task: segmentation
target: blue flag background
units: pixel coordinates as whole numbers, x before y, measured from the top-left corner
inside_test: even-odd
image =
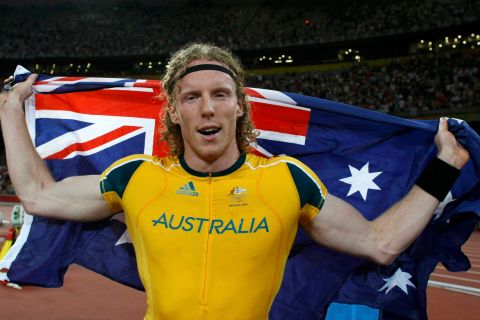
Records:
[[[469,151],[471,159],[445,200],[438,208],[430,224],[415,242],[390,266],[382,267],[358,258],[347,256],[316,245],[300,230],[286,266],[283,284],[269,314],[271,319],[323,319],[331,302],[362,304],[380,309],[383,319],[426,319],[426,287],[429,275],[440,261],[449,271],[463,271],[469,268],[469,261],[460,249],[479,221],[480,195],[480,138],[464,121],[449,119],[449,128]],[[293,143],[287,140],[260,137],[258,146],[272,154],[286,154],[296,157],[312,168],[326,185],[330,192],[353,205],[369,220],[374,219],[406,194],[413,185],[416,178],[437,151],[432,139],[437,131],[438,121],[407,120],[331,101],[289,93],[283,93],[258,90],[258,96],[263,96],[263,103],[286,103],[309,110],[308,128],[304,143]],[[14,250],[0,264],[0,268],[8,269],[4,275],[12,282],[48,287],[62,286],[64,274],[70,264],[75,263],[132,287],[142,289],[137,273],[134,252],[121,216],[94,223],[73,223],[35,217],[29,217]],[[73,175],[101,173],[115,159],[137,152],[145,136],[140,134],[93,155],[86,156],[78,155],[70,159],[46,160],[57,180]],[[78,123],[70,120],[64,122],[60,117],[54,121],[36,120],[36,138],[37,146],[65,133],[78,130]],[[99,89],[106,87],[123,86],[136,80],[123,79],[111,82],[72,84],[54,90],[65,92]],[[304,125],[293,121],[290,125],[294,127]],[[48,135],[51,130],[57,132],[54,136]],[[99,100],[104,91],[99,90]]]
[[[471,160],[464,169],[451,191],[451,195],[440,207],[431,223],[411,247],[407,250],[390,266],[382,267],[357,258],[345,256],[317,246],[303,234],[298,235],[286,270],[284,281],[271,313],[273,319],[323,319],[326,301],[368,305],[382,310],[382,319],[426,319],[426,288],[429,275],[440,261],[449,271],[465,271],[471,266],[459,248],[468,238],[478,221],[478,214],[480,206],[478,181],[480,141],[478,135],[463,121],[449,119],[449,128],[470,152]],[[352,204],[368,219],[374,219],[406,194],[429,160],[437,154],[433,140],[439,121],[423,121],[402,119],[330,101],[290,94],[300,105],[312,107],[312,112],[306,149],[299,152],[280,143],[274,143],[278,149],[272,152],[285,153],[295,156],[310,166],[326,184],[330,192]],[[359,170],[368,163],[368,172],[383,172],[373,179],[381,190],[369,190],[365,200],[359,192],[346,196],[352,186],[339,180],[351,175],[349,165]],[[388,282],[384,280],[396,275],[390,283],[391,290],[379,290]]]

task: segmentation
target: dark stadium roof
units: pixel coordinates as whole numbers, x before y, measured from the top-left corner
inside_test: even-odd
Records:
[[[48,6],[60,4],[75,4],[79,5],[83,4],[105,5],[127,3],[157,5],[179,6],[186,5],[209,5],[207,4],[215,5],[248,4],[259,4],[267,2],[274,2],[278,3],[285,2],[318,2],[314,0],[262,0],[174,0],[176,1],[168,0],[100,0],[102,1],[94,0],[44,0],[40,1],[36,0],[1,0],[0,5],[15,6],[35,5],[36,6]],[[336,0],[321,0],[325,3],[329,2],[333,2]]]
[[[40,6],[44,5],[46,6],[65,3],[73,4],[104,4],[127,3],[129,2],[134,3],[138,3],[153,4],[162,5],[162,4],[171,6],[176,4],[180,5],[191,4],[220,4],[243,3],[259,3],[266,2],[263,0],[177,0],[173,1],[169,0],[138,0],[134,1],[124,0],[100,0],[102,1],[94,0],[44,0],[40,1],[36,0],[2,0],[1,4],[12,6],[33,5]]]

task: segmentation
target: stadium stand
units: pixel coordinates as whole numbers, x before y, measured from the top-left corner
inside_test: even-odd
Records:
[[[446,112],[450,114],[470,112],[479,108],[478,70],[480,35],[476,34],[480,9],[479,1],[463,0],[430,0],[419,2],[408,0],[389,2],[374,0],[359,2],[349,0],[329,1],[204,1],[196,0],[175,2],[163,1],[52,1],[41,4],[31,1],[11,2],[0,7],[0,25],[4,31],[0,45],[0,73],[5,75],[12,72],[16,64],[22,64],[32,71],[46,74],[115,76],[119,77],[158,78],[163,69],[169,53],[188,42],[207,41],[233,48],[249,71],[247,85],[289,91],[336,100],[403,116],[432,116]]]
[[[381,66],[371,66],[367,63],[358,63],[349,68],[331,72],[315,72],[315,71],[265,75],[253,75],[247,80],[250,86],[294,92],[347,103],[398,115],[415,116],[422,114],[429,114],[447,113],[471,109],[477,107],[480,96],[479,73],[480,57],[478,53],[474,55],[447,52],[440,55],[414,55],[403,60],[393,59]]]
[[[225,3],[217,6],[206,5],[193,1],[177,6],[163,2],[146,5],[139,1],[118,1],[108,5],[92,4],[78,8],[78,4],[67,2],[54,6],[3,7],[0,14],[2,24],[9,30],[5,35],[7,41],[0,42],[0,58],[81,57],[93,57],[161,54],[168,53],[189,41],[208,41],[238,50],[281,47],[334,42],[408,33],[460,25],[476,21],[480,15],[480,6],[477,1],[463,0],[430,0],[419,2],[408,0],[392,2],[374,1],[359,2],[342,0],[338,1],[260,1],[236,4]]]

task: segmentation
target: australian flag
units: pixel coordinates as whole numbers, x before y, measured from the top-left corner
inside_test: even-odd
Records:
[[[353,205],[369,220],[374,219],[407,193],[429,160],[437,154],[433,140],[439,121],[408,120],[336,102],[289,93],[267,90],[248,88],[249,100],[253,107],[252,116],[260,134],[255,152],[267,156],[285,154],[298,158],[313,169],[332,193]],[[460,250],[479,220],[480,198],[480,138],[463,120],[449,119],[449,128],[470,153],[471,158],[446,198],[437,209],[430,223],[418,239],[389,266],[382,267],[361,259],[340,254],[314,244],[303,232],[299,231],[286,266],[283,283],[270,312],[270,319],[324,319],[330,303],[361,304],[377,309],[377,319],[426,319],[426,285],[430,274],[439,262],[451,271],[466,271],[470,266],[468,259]],[[159,96],[160,85],[158,81],[129,79],[56,77],[40,76],[34,87],[36,93],[27,103],[27,120],[32,138],[38,151],[58,180],[75,175],[98,174],[116,159],[135,153],[164,155],[167,147],[159,142],[159,116],[163,103]],[[75,263],[129,286],[142,289],[136,268],[135,254],[121,214],[96,223],[77,223],[27,216],[19,238],[0,265],[0,281],[56,288],[62,285],[64,274],[70,264]],[[25,79],[26,70],[17,69],[16,82]]]

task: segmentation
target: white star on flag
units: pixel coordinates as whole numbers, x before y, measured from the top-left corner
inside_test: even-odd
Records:
[[[455,118],[451,118],[451,119],[456,120],[458,124],[460,124],[464,122],[464,120]]]
[[[128,229],[125,230],[125,231],[120,237],[115,244],[115,246],[117,246],[126,243],[132,243],[131,238],[128,232]],[[125,220],[124,213],[120,213],[113,216],[111,219],[117,220],[125,224]]]
[[[457,199],[453,199],[453,196],[450,190],[449,192],[445,198],[438,206],[435,210],[434,213],[434,220],[438,219],[440,217],[444,210],[447,204],[451,202],[456,200]]]
[[[382,171],[378,172],[369,172],[369,162],[368,162],[359,170],[349,165],[351,176],[345,178],[339,179],[340,181],[351,185],[350,189],[347,195],[348,197],[358,191],[366,202],[367,194],[369,189],[376,190],[381,190],[378,185],[373,182],[373,178],[374,179],[382,173]]]
[[[398,287],[404,292],[408,295],[407,286],[411,286],[416,289],[415,285],[409,280],[413,276],[407,272],[403,272],[399,267],[396,272],[389,278],[383,279],[386,282],[383,287],[378,290],[378,291],[382,291],[386,289],[385,295],[386,294],[395,287]]]

